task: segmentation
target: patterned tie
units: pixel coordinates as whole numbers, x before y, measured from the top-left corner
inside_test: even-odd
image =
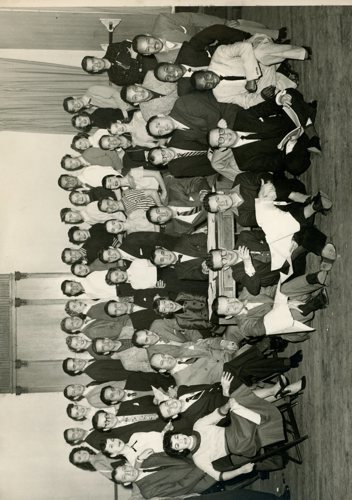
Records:
[[[246,77],[244,76],[225,76],[219,75],[220,82],[222,80],[234,81],[241,80],[246,80]]]
[[[177,156],[178,158],[183,157],[189,157],[193,156],[202,155],[206,154],[206,151],[200,150],[198,151],[192,151],[181,153],[177,153]]]
[[[169,466],[159,466],[157,467],[139,469],[143,471],[141,472],[154,472],[163,470],[169,468]]]
[[[187,402],[192,401],[197,401],[202,395],[204,391],[199,391],[194,394],[194,395],[187,398],[185,398],[186,403]]]
[[[202,207],[198,206],[199,207],[195,207],[185,210],[181,209],[177,209],[177,215],[190,215],[195,214],[199,212],[200,212]]]
[[[251,256],[256,260],[265,263],[267,263],[271,261],[271,256],[270,251],[250,251]]]
[[[181,361],[180,359],[178,362],[178,364],[192,364],[196,362],[197,360],[197,358],[193,357],[194,358],[189,358],[185,360]]]

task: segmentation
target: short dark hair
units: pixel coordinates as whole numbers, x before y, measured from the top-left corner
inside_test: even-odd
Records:
[[[65,325],[66,319],[70,318],[69,317],[65,317],[61,320],[60,325],[60,326],[62,330],[63,331],[68,334],[72,334],[73,333],[72,330],[68,329],[67,328]],[[74,333],[76,334],[80,331],[78,330]]]
[[[63,436],[67,444],[70,444],[71,446],[75,445],[80,444],[84,441],[83,439],[79,440],[76,441],[78,442],[71,441],[68,437],[68,433],[71,429],[70,427],[69,429],[65,429],[63,433]]]
[[[105,394],[105,390],[108,389],[113,389],[113,386],[106,386],[101,389],[100,396],[101,401],[106,405],[109,406],[113,405],[114,403],[106,398]]]
[[[73,296],[78,296],[85,292],[81,291],[80,291],[74,294],[68,294],[65,292],[66,286],[66,285],[75,280],[64,280],[61,284],[61,289],[64,295],[66,295],[70,297]]]
[[[153,134],[151,134],[150,129],[150,125],[153,120],[159,117],[156,115],[154,115],[150,117],[147,122],[145,126],[145,127],[147,131],[150,136],[153,136]]]
[[[158,206],[156,205],[152,205],[154,206],[149,207],[147,211],[146,212],[146,217],[148,221],[154,224],[156,224],[151,220],[151,216],[152,210],[158,208]]]
[[[67,208],[62,208],[60,211],[60,218],[62,222],[67,223],[65,219],[67,213],[71,212],[72,210],[73,209],[69,208],[65,207]]]
[[[145,34],[139,34],[135,36],[132,41],[132,48],[135,52],[139,53],[137,49],[138,49],[138,41],[143,37],[149,36]]]
[[[62,365],[63,371],[67,374],[71,376],[75,376],[80,374],[81,373],[79,370],[79,373],[75,373],[73,370],[69,370],[67,364],[68,366],[68,361],[74,358],[67,358],[63,361]]]
[[[160,150],[160,148],[156,147],[152,148],[151,148],[148,153],[147,158],[148,162],[155,166],[154,160],[152,159],[153,155],[156,151]]]
[[[103,263],[108,263],[108,261],[104,259],[103,255],[105,250],[107,249],[101,249],[98,253],[98,259]]]
[[[72,449],[69,455],[69,459],[70,463],[83,470],[92,471],[96,471],[96,470],[93,465],[89,462],[77,463],[74,462],[74,456],[77,451],[86,451],[90,454],[89,455],[93,456],[97,454],[97,452],[96,452],[90,448],[85,446],[82,446]]]
[[[217,211],[215,212],[212,211],[209,204],[209,199],[217,195],[217,192],[210,192],[205,195],[205,196],[202,203],[205,210],[211,213],[217,213]]]
[[[115,268],[109,268],[106,275],[105,280],[108,285],[117,285],[111,279],[111,274],[116,270],[122,270],[118,267],[113,267]]]
[[[65,111],[71,114],[75,113],[74,112],[74,111],[69,109],[68,105],[71,100],[73,100],[75,99],[71,96],[67,97],[63,100],[63,107]]]
[[[86,352],[88,348],[84,348],[76,349],[71,346],[73,338],[80,332],[77,331],[75,332],[70,332],[70,333],[66,338],[66,344],[69,350],[73,352],[78,353]]]
[[[70,263],[66,262],[66,258],[65,256],[67,252],[71,251],[71,249],[67,247],[65,247],[62,252],[61,255],[61,259],[65,264],[69,264]]]
[[[101,430],[98,426],[98,421],[99,415],[107,413],[103,410],[100,410],[96,412],[92,418],[92,426],[93,426],[95,430]]]
[[[67,187],[63,186],[63,181],[71,177],[76,177],[71,175],[65,174],[61,174],[58,179],[58,183],[59,187],[67,191],[71,191],[71,190],[75,189],[75,186],[71,187]]]
[[[117,177],[115,175],[111,174],[104,176],[102,179],[101,183],[104,188],[108,189],[106,185],[107,182],[109,178],[113,177]]]
[[[71,122],[72,126],[82,132],[86,133],[90,131],[92,127],[92,123],[90,114],[85,111],[80,111],[80,112],[76,114],[72,117]],[[90,122],[89,123],[89,124],[83,127],[80,127],[76,125],[76,119],[79,117],[88,117]]]
[[[83,150],[78,148],[75,144],[79,139],[84,138],[88,139],[89,137],[90,136],[86,133],[84,133],[82,132],[75,135],[72,140],[71,145],[70,147],[76,151],[81,152],[85,150]]]
[[[72,419],[76,421],[81,421],[86,420],[86,417],[80,418],[74,418],[71,413],[75,405],[74,403],[71,403],[67,405],[66,412],[68,416]]]
[[[78,207],[87,205],[87,204],[91,202],[89,200],[87,203],[81,204],[75,203],[72,198],[74,194],[79,193],[88,194],[89,196],[90,190],[83,190],[79,191],[74,189],[70,191],[69,198],[70,203],[75,206],[79,206]]]
[[[219,299],[222,298],[227,298],[227,297],[222,295],[215,298],[212,304],[212,310],[214,314],[220,317],[224,317],[226,315],[222,314],[219,314],[218,309],[219,303]]]
[[[74,235],[75,231],[80,230],[79,226],[72,226],[68,231],[68,238],[71,243],[76,244],[80,243],[81,242],[77,242],[74,238]]]
[[[150,255],[150,259],[151,263],[155,265],[156,267],[155,261],[156,251],[161,248],[163,248],[159,246],[155,246]]]
[[[108,309],[109,311],[109,306],[111,303],[115,303],[117,301],[115,300],[110,300],[106,302],[104,306],[104,311],[108,316],[112,317],[114,317],[110,315],[112,314],[109,314]]]
[[[162,62],[160,63],[159,63],[155,66],[154,70],[154,74],[155,78],[156,78],[160,81],[164,81],[159,79],[158,74],[159,69],[160,69],[168,65],[170,63]]]
[[[90,74],[100,74],[104,72],[105,70],[105,68],[102,69],[98,71],[92,71],[87,69],[88,63],[89,60],[94,58],[96,56],[92,56],[88,55],[84,57],[81,62],[81,66],[84,71]],[[97,58],[100,59],[104,59],[102,58]]]
[[[99,148],[103,150],[108,150],[111,148],[103,146],[103,140],[107,138],[112,137],[108,134],[106,134],[102,136],[101,137],[99,140]]]
[[[172,447],[171,440],[173,436],[179,434],[179,432],[177,431],[168,431],[164,434],[163,441],[163,447],[166,454],[172,457],[183,457],[187,456],[190,452],[191,451],[187,449],[183,450],[174,450]]]
[[[68,387],[72,384],[70,384],[64,388],[63,393],[66,398],[72,401],[79,401],[83,399],[84,397],[83,395],[74,397],[68,395]]]
[[[159,310],[160,301],[163,300],[167,300],[167,297],[157,297],[153,302],[153,309],[158,315],[162,317],[169,318],[173,317],[173,313],[161,313]]]
[[[131,85],[126,85],[122,87],[120,91],[120,96],[123,101],[128,104],[132,104],[127,100],[127,91],[130,86]]]
[[[141,330],[135,330],[131,338],[131,341],[134,346],[138,348],[142,348],[144,346],[140,344],[139,344],[137,340],[138,334]]]
[[[71,159],[72,159],[72,155],[68,154],[65,154],[62,158],[60,162],[60,166],[65,169],[66,168],[65,165],[66,159],[70,158]]]
[[[197,85],[197,78],[203,75],[203,74],[207,72],[203,70],[197,70],[199,71],[194,71],[190,78],[189,79],[190,83],[195,90],[202,91],[207,89],[201,88],[200,89]]]
[[[219,267],[214,266],[213,259],[213,255],[215,251],[220,251],[220,249],[218,248],[213,248],[215,249],[211,249],[208,253],[205,260],[207,267],[212,270],[215,271],[222,269],[223,266]]]
[[[88,276],[91,272],[90,268],[88,272],[88,273],[83,276],[79,275],[77,275],[75,271],[75,266],[76,268],[77,264],[81,264],[78,262],[76,262],[72,264],[70,269],[72,274],[75,276],[80,277],[84,277]],[[89,266],[88,267],[89,269]]]

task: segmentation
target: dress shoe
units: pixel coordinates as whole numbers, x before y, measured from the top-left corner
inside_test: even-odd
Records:
[[[282,41],[283,40],[287,38],[287,27],[284,26],[284,27],[279,28],[278,33],[278,37],[276,41],[276,43],[281,43]]]
[[[293,355],[289,358],[290,360],[290,364],[291,368],[297,368],[302,360],[303,360],[303,355],[302,350],[299,350]]]
[[[323,289],[319,291],[319,293],[304,304],[303,305],[299,307],[301,311],[303,316],[306,316],[312,312],[313,312],[317,310],[326,308],[329,303],[329,300],[328,293],[325,287]]]
[[[309,141],[307,147],[308,151],[309,151],[312,153],[320,155],[322,154],[322,150],[319,137],[315,136],[313,136]]]
[[[316,212],[322,213],[324,216],[332,207],[332,202],[325,193],[324,193],[320,191],[312,198],[313,206],[313,210]]]
[[[327,243],[324,247],[321,253],[321,257],[320,268],[321,271],[330,271],[337,257],[337,254],[335,246],[331,243]]]
[[[307,46],[301,46],[306,50],[307,56],[305,59],[306,60],[311,60],[312,58],[312,51],[311,47]]]
[[[290,500],[291,498],[290,489],[288,485],[286,485],[283,493],[280,497],[277,497],[281,500]]]
[[[289,385],[288,387],[283,389],[281,393],[281,397],[292,396],[296,394],[302,393],[306,386],[306,378],[304,375],[300,380],[294,383]]]

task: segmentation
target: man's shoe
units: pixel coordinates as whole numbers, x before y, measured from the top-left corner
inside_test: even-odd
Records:
[[[297,368],[302,360],[303,360],[303,355],[302,350],[299,350],[293,355],[289,358],[290,360],[290,364],[291,368]]]
[[[337,254],[335,246],[331,243],[327,243],[324,247],[321,253],[320,271],[330,271],[337,257]]]
[[[276,43],[282,43],[282,39],[283,40],[287,38],[287,27],[281,27],[278,31],[278,37],[276,41]]]
[[[302,46],[306,51],[306,55],[305,60],[311,60],[312,58],[312,51],[311,47],[307,46]]]
[[[312,153],[320,155],[322,154],[322,150],[319,137],[318,136],[314,136],[309,140],[308,144],[307,149]]]
[[[286,485],[283,493],[279,498],[281,500],[290,500],[291,498],[290,489],[288,485]]]
[[[324,193],[320,191],[312,198],[313,206],[313,210],[316,212],[322,213],[324,216],[332,207],[332,202],[325,193]]]
[[[316,311],[317,310],[326,308],[329,303],[329,299],[327,290],[328,289],[324,288],[323,289],[319,291],[320,292],[300,307],[303,316],[306,316],[312,312]]]

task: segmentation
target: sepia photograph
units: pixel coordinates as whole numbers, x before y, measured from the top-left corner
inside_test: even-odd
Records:
[[[1,232],[0,251],[0,498],[8,500],[184,500],[348,500],[351,489],[352,368],[351,305],[352,178],[351,167],[352,2],[317,1],[141,0],[0,0],[0,141],[2,181],[0,203]]]

